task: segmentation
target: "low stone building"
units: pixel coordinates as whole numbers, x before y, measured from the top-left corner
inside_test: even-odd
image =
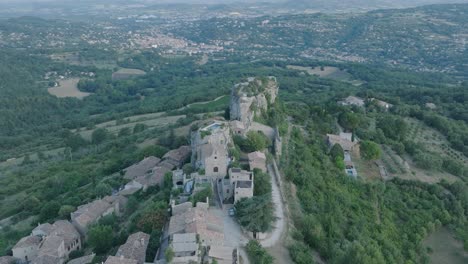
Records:
[[[19,260],[11,256],[4,256],[0,257],[0,264],[16,264]]]
[[[96,254],[92,253],[94,254],[87,255],[82,257],[76,258],[66,263],[68,264],[88,264],[92,263],[93,260],[96,255]]]
[[[191,152],[191,150],[190,146],[182,146],[177,149],[168,152],[163,156],[163,160],[164,160],[172,164],[177,168],[181,168],[183,164],[187,161],[190,156]]]
[[[107,196],[102,199],[99,199],[84,205],[79,206],[77,210],[71,213],[71,222],[83,237],[86,237],[89,225],[97,222],[101,217],[114,213],[119,216],[123,211],[127,200],[128,199],[121,195],[116,195],[114,196]]]
[[[254,170],[255,168],[259,169],[263,172],[267,172],[266,161],[266,156],[263,152],[257,151],[255,152],[249,153],[248,156],[250,170]]]
[[[239,169],[240,168],[230,168],[228,174],[230,179],[223,179],[222,190],[224,202],[228,201],[233,198],[234,203],[243,198],[249,198],[253,197],[254,185],[254,176],[253,172]]]
[[[150,235],[142,232],[138,232],[133,234],[128,237],[126,243],[120,246],[116,254],[116,257],[123,257],[126,259],[132,259],[137,261],[137,264],[144,264],[146,257],[146,251],[149,243]]]
[[[393,104],[388,103],[384,101],[374,98],[371,98],[370,101],[374,103],[386,111],[387,111],[394,106],[393,105]]]
[[[196,233],[185,233],[183,234],[174,234],[170,242],[170,246],[174,253],[174,257],[171,263],[176,264],[183,264],[192,262],[197,263],[201,263],[201,258],[200,253],[201,255],[200,246],[198,242],[197,243]]]
[[[13,256],[23,261],[29,262],[33,264],[50,264],[48,263],[63,264],[68,260],[69,254],[73,251],[81,249],[81,242],[80,235],[73,225],[69,222],[64,220],[60,220],[52,224],[42,224],[35,228],[30,236],[23,238],[17,243],[13,249]]]
[[[40,244],[42,240],[39,236],[31,235],[30,236],[24,237],[20,239],[12,249],[13,257],[14,257],[22,261],[23,261],[27,262],[36,258],[38,253]]]
[[[227,246],[218,245],[214,245],[209,248],[208,255],[211,263],[215,259],[218,264],[237,264],[238,262],[238,251],[236,248]]]
[[[109,256],[104,264],[137,264],[137,261],[132,259],[127,259],[123,257],[121,257]]]
[[[198,234],[200,240],[199,242],[203,245],[211,245],[222,244],[224,241],[223,220],[209,209],[209,204],[200,202],[197,203],[196,207],[192,207],[190,201],[181,205],[173,206],[172,211],[172,216],[170,219],[168,233],[171,237],[175,234],[194,233]]]
[[[152,156],[144,158],[142,161],[132,165],[124,170],[125,173],[124,176],[125,179],[132,180],[138,177],[143,176],[151,172],[151,170],[159,164],[161,160],[159,158]]]
[[[361,98],[354,96],[348,96],[347,98],[343,99],[344,100],[337,102],[340,104],[345,106],[349,106],[354,105],[360,107],[364,107],[365,103],[365,100]]]
[[[345,152],[347,152],[345,151],[351,152],[358,142],[356,141],[352,141],[352,133],[343,133],[343,132],[338,135],[331,134],[327,134],[327,141],[329,146],[332,147],[336,144],[339,144]]]

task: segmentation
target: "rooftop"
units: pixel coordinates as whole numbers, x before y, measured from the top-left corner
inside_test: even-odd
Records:
[[[153,168],[161,161],[159,158],[152,156],[145,158],[141,161],[128,167],[129,168],[124,169],[125,173],[124,178],[127,179],[133,179],[140,176],[144,175],[150,172],[152,168]]]
[[[37,246],[40,244],[41,240],[41,238],[40,237],[31,235],[32,236],[27,236],[20,239],[12,249],[21,248],[33,246]]]
[[[128,259],[121,257],[109,256],[104,264],[138,264],[137,261],[137,260]]]
[[[240,180],[242,181],[236,181],[236,188],[252,188],[252,181],[244,181]]]
[[[124,258],[137,260],[138,264],[144,264],[146,256],[146,251],[149,243],[150,235],[142,232],[138,232],[129,236],[126,243],[119,247],[118,252],[117,250],[116,256],[119,257],[123,256]]]

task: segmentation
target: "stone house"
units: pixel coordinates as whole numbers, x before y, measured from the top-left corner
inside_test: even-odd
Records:
[[[218,245],[214,245],[209,248],[208,255],[210,262],[214,262],[212,261],[215,260],[220,264],[235,264],[239,263],[238,261],[239,257],[238,256],[238,252],[237,248],[226,246]]]
[[[267,171],[266,162],[266,156],[263,152],[257,151],[256,152],[248,153],[248,157],[250,170],[254,170],[255,168],[259,169],[263,172],[265,172]]]
[[[24,237],[20,239],[12,249],[13,257],[26,262],[32,260],[36,258],[38,253],[40,244],[42,240],[39,236],[31,235],[30,236]]]
[[[146,175],[147,174],[151,172],[151,170],[159,164],[161,160],[159,158],[152,156],[145,158],[141,161],[128,167],[128,168],[124,169],[125,175],[124,173],[124,178],[128,180],[132,180],[140,176]]]
[[[254,185],[254,176],[253,172],[248,171],[237,168],[230,168],[228,174],[230,179],[223,179],[222,189],[223,193],[223,200],[228,200],[234,197],[234,203],[243,198],[249,198],[253,197]]]
[[[337,102],[341,105],[345,106],[349,106],[354,105],[360,107],[364,107],[365,103],[365,100],[361,98],[354,96],[348,96],[347,98],[343,99],[344,100]]]
[[[31,235],[20,240],[13,249],[13,256],[23,261],[28,261],[33,264],[47,264],[49,263],[62,264],[68,260],[70,252],[81,249],[81,242],[80,235],[73,225],[69,222],[64,220],[60,220],[52,224],[44,224],[40,225],[33,230]]]
[[[357,141],[352,141],[352,133],[340,133],[339,135],[329,134],[327,134],[327,140],[329,147],[333,147],[335,144],[339,144],[345,152],[351,152],[356,145],[357,145]]]
[[[168,162],[172,164],[177,168],[181,168],[190,156],[191,152],[191,150],[190,146],[182,146],[177,149],[173,150],[171,150],[168,152],[163,156],[163,160]]]
[[[16,264],[18,260],[18,259],[15,258],[11,256],[4,256],[0,257],[0,264]]]
[[[133,234],[128,237],[126,243],[120,246],[116,254],[116,257],[123,257],[126,259],[132,259],[137,261],[137,264],[144,264],[146,257],[146,251],[149,243],[150,235],[142,232],[138,232]]]
[[[227,168],[230,161],[228,150],[228,144],[232,142],[229,129],[226,123],[222,122],[216,122],[203,128],[192,134],[192,160],[193,164],[196,169],[204,169],[206,175],[215,178],[219,178],[224,177],[227,173]]]
[[[116,195],[114,196],[107,196],[102,199],[99,199],[84,205],[79,206],[76,211],[71,213],[71,222],[83,237],[86,237],[89,225],[97,222],[101,217],[114,213],[119,216],[123,210],[127,200],[128,199],[121,195]]]
[[[222,219],[209,209],[209,204],[200,202],[197,203],[196,207],[191,207],[191,202],[172,206],[172,216],[169,223],[168,235],[172,238],[174,234],[194,233],[199,236],[199,241],[203,246],[221,244],[224,242],[224,236],[223,223]]]
[[[170,242],[170,246],[172,247],[174,253],[174,257],[172,261],[173,264],[183,264],[192,262],[197,263],[201,263],[201,255],[200,257],[201,252],[199,243],[197,241],[196,233],[185,233],[183,234],[174,234]]]
[[[109,256],[104,264],[137,264],[137,260],[129,259],[125,259],[127,258],[121,257]]]

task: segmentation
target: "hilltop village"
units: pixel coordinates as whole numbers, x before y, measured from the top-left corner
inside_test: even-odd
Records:
[[[268,177],[268,189],[278,192],[278,171],[275,160],[281,155],[281,139],[277,128],[270,127],[257,121],[269,108],[274,106],[278,93],[278,85],[274,77],[249,78],[233,87],[229,110],[229,119],[213,118],[203,121],[203,125],[190,131],[191,145],[177,148],[166,153],[161,159],[153,156],[149,156],[123,170],[122,177],[128,182],[112,194],[82,205],[70,214],[70,220],[59,220],[53,223],[39,224],[29,235],[22,238],[12,249],[12,256],[2,257],[2,263],[61,264],[67,263],[78,264],[93,263],[94,253],[84,250],[89,254],[70,260],[75,251],[83,251],[89,239],[89,229],[108,216],[124,217],[124,210],[131,196],[157,186],[171,188],[170,211],[154,261],[145,258],[149,246],[150,234],[139,232],[129,235],[126,242],[119,247],[115,255],[109,257],[102,263],[109,264],[178,263],[239,263],[239,258],[246,258],[242,248],[252,238],[270,245],[276,241],[282,231],[282,206],[278,199],[273,201],[278,224],[262,233],[242,227],[236,220],[236,210],[234,205],[241,201],[245,201],[256,196],[255,177]],[[248,141],[257,141],[262,144],[253,143]]]

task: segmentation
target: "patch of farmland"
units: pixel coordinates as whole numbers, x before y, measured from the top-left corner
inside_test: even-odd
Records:
[[[353,79],[352,75],[345,70],[342,70],[336,67],[327,66],[323,67],[319,66],[312,68],[313,67],[308,67],[292,65],[287,65],[287,68],[290,69],[301,71],[308,73],[310,75],[315,75],[322,78],[332,79],[335,80],[348,82],[356,86],[362,85],[362,81],[356,80]]]
[[[127,128],[133,129],[136,124],[143,124],[150,128],[159,127],[163,127],[169,125],[175,124],[180,118],[184,118],[186,115],[179,115],[175,116],[162,116],[151,119],[148,119],[140,121],[130,122],[123,124],[116,125],[115,122],[117,121],[111,121],[101,124],[96,125],[96,127],[103,128],[107,129],[110,133],[117,134],[123,128],[129,127]],[[77,132],[85,139],[91,140],[91,136],[94,130],[95,129],[87,130]]]
[[[468,252],[464,251],[462,242],[456,240],[450,231],[447,228],[443,227],[431,233],[424,241],[423,245],[433,251],[429,253],[430,259],[430,264],[440,264],[444,263],[459,264],[464,264],[468,263]]]
[[[435,153],[439,155],[443,158],[450,158],[466,165],[468,165],[468,158],[462,153],[450,147],[450,144],[446,138],[446,137],[436,130],[426,125],[422,122],[416,119],[412,118],[406,118],[405,120],[409,125],[408,138],[416,143],[422,144],[425,147],[430,151]]]
[[[128,79],[134,77],[142,76],[146,74],[146,72],[138,69],[126,68],[122,68],[112,74],[112,80],[123,80]]]
[[[92,93],[82,92],[78,89],[78,86],[79,78],[70,78],[72,79],[67,79],[59,81],[59,85],[57,87],[53,87],[49,88],[48,89],[49,94],[53,95],[59,98],[72,97],[76,98],[81,99],[90,95]]]

